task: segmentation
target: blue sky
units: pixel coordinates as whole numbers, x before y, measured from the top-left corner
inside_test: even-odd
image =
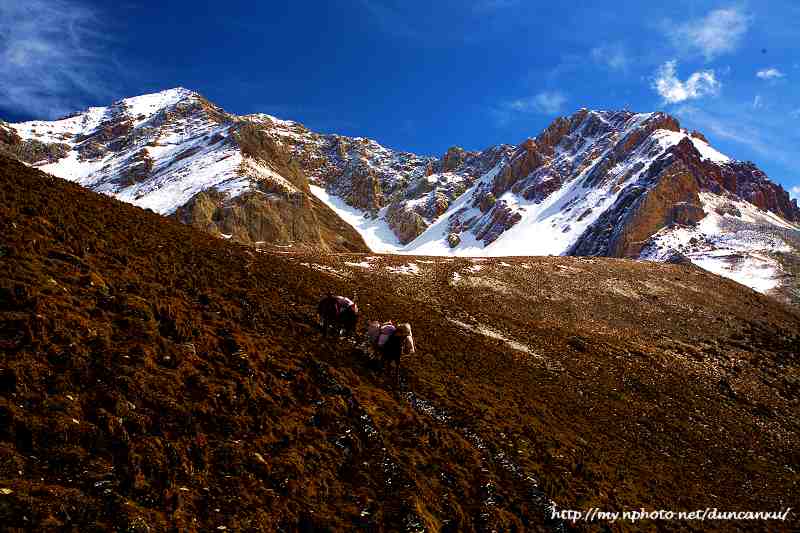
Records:
[[[0,117],[10,120],[51,117],[132,95],[180,86],[196,90],[233,113],[265,112],[300,121],[312,129],[372,137],[385,145],[424,154],[439,154],[454,144],[477,150],[498,143],[517,143],[540,132],[552,119],[584,107],[602,109],[663,110],[677,116],[684,127],[701,130],[718,149],[737,159],[753,160],[774,179],[800,196],[800,3],[789,1],[739,2],[672,1],[668,3],[629,1],[572,3],[568,6],[519,0],[405,1],[383,0],[342,0],[326,2],[216,2],[178,1],[0,0]]]

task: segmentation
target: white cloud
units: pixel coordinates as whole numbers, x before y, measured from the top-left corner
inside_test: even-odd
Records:
[[[557,91],[545,91],[539,93],[532,97],[528,98],[514,100],[507,105],[511,110],[524,113],[556,114],[560,112],[566,102],[566,96]]]
[[[791,198],[796,199],[800,202],[800,186],[792,186],[788,191]]]
[[[110,62],[102,53],[104,38],[94,29],[101,26],[94,11],[68,0],[0,0],[0,108],[19,114],[28,114],[50,118],[84,107],[88,99],[110,97],[111,92],[104,80],[112,78],[108,75]]]
[[[619,71],[623,71],[627,70],[630,61],[625,47],[619,43],[606,43],[592,49],[591,54],[593,60],[597,63],[605,66],[611,70]]]
[[[716,78],[713,70],[706,70],[692,73],[686,81],[681,81],[677,76],[677,62],[674,60],[664,63],[658,70],[652,86],[656,90],[666,103],[670,104],[717,94],[722,84]]]
[[[676,26],[672,23],[668,24],[668,33],[673,42],[678,48],[698,51],[704,55],[707,61],[720,55],[734,51],[738,46],[750,26],[750,18],[739,9],[735,7],[713,10],[702,18],[692,20]]]
[[[757,71],[756,76],[759,78],[766,80],[777,79],[782,78],[786,75],[784,73],[773,67],[769,67],[771,68],[764,69]]]
[[[753,103],[752,105],[754,109],[758,109],[764,106],[763,105],[762,99],[760,95],[756,95],[754,98]]]

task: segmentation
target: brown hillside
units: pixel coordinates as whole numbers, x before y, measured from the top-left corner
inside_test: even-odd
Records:
[[[256,252],[0,158],[0,483],[0,525],[8,531],[209,531],[367,530],[372,531],[516,531],[566,528],[546,519],[545,496],[562,508],[779,510],[799,507],[800,316],[797,311],[736,284],[691,267],[606,259],[536,258],[482,260],[354,255],[319,256]],[[360,348],[347,341],[321,340],[315,328],[315,302],[326,290],[357,297],[365,316],[411,320],[420,353],[406,360],[401,387],[394,389]],[[791,523],[637,523],[636,529],[745,531],[790,529],[798,524],[795,513]]]

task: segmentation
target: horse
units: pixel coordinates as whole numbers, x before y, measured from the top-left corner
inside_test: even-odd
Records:
[[[359,315],[357,305],[350,299],[340,296],[334,296],[330,293],[319,302],[317,309],[323,334],[327,337],[329,327],[333,327],[337,337],[339,336],[342,329],[345,333],[349,337],[354,337]]]
[[[372,322],[369,324],[368,335],[373,347],[381,355],[381,363],[384,369],[388,369],[390,364],[394,363],[395,369],[395,383],[399,385],[401,357],[405,354],[410,354],[415,353],[415,348],[410,324],[404,323],[395,326],[390,323],[382,326],[377,322]]]

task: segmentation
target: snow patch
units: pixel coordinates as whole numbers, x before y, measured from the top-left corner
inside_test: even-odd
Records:
[[[387,271],[397,274],[410,275],[418,275],[420,271],[419,266],[412,262],[399,266],[389,266],[385,267]]]
[[[771,212],[764,211],[749,203],[735,198],[704,192],[699,194],[706,216],[694,227],[678,226],[661,229],[643,249],[639,258],[656,261],[665,261],[676,251],[684,255],[693,263],[711,272],[731,279],[762,293],[767,293],[777,287],[785,273],[778,262],[769,255],[775,252],[790,252],[794,249],[781,236],[786,233],[800,232],[800,227],[784,220]]]

